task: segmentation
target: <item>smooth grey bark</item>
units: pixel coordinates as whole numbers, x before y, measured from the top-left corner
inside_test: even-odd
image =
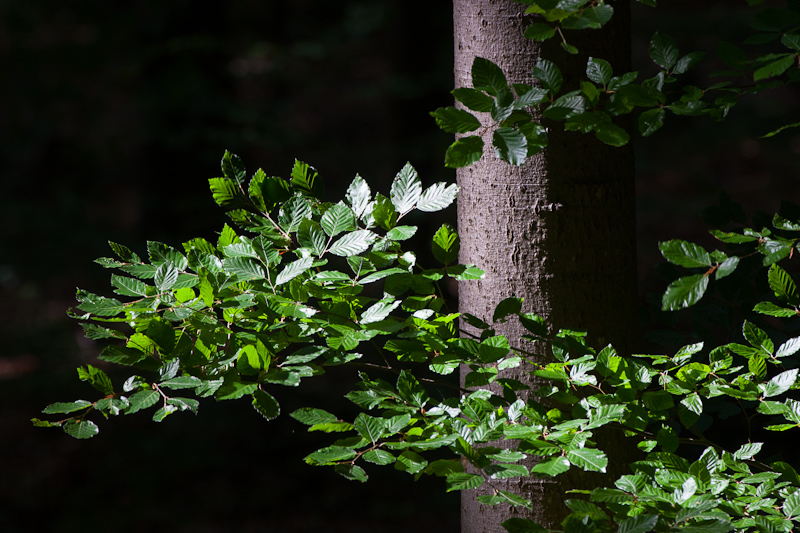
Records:
[[[596,140],[594,135],[563,131],[563,125],[542,120],[549,131],[549,147],[519,168],[497,160],[491,147],[491,130],[484,135],[486,150],[483,158],[473,166],[459,169],[458,228],[461,241],[460,262],[475,264],[487,272],[484,280],[459,284],[459,310],[490,321],[496,304],[508,296],[524,297],[523,310],[541,315],[554,332],[561,328],[587,330],[594,346],[612,343],[622,354],[632,350],[637,338],[637,314],[634,188],[632,147],[612,148]],[[471,66],[475,56],[489,59],[502,68],[510,83],[537,84],[530,74],[538,57],[547,57],[562,69],[565,91],[574,90],[584,77],[588,56],[607,59],[617,75],[630,70],[629,7],[626,2],[614,2],[615,16],[604,29],[568,32],[568,40],[582,52],[574,57],[563,51],[554,39],[544,45],[525,39],[522,33],[531,21],[523,16],[525,6],[513,0],[454,0],[455,87],[471,87]],[[593,487],[601,478],[573,469],[554,479],[521,478],[499,481],[475,490],[462,492],[462,533],[506,532],[499,523],[512,516],[531,518],[548,528],[558,527],[567,510],[563,503],[565,489]],[[486,506],[475,501],[476,496],[496,489],[518,492],[534,502],[533,512],[504,505]],[[516,320],[497,325],[497,333],[506,335],[512,345],[542,350],[540,346],[525,345],[520,338],[526,332]],[[535,385],[525,367],[504,371],[504,376]],[[609,470],[619,470],[624,458],[610,457],[614,465]],[[621,449],[614,435],[600,438]]]

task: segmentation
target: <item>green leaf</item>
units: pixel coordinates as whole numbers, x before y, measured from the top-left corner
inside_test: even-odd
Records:
[[[642,136],[648,136],[652,134],[663,126],[663,124],[666,112],[663,108],[657,108],[655,109],[651,109],[644,112],[639,116],[638,123],[639,130]]]
[[[598,123],[595,127],[595,133],[597,138],[602,142],[611,146],[619,147],[627,144],[630,139],[630,135],[622,128],[614,124],[609,120],[605,120]]]
[[[800,122],[794,122],[796,123],[787,124],[780,127],[770,132],[759,137],[760,138],[767,138],[772,137],[776,135],[782,131],[786,129],[800,127]]]
[[[159,291],[167,291],[174,287],[178,279],[178,271],[174,266],[168,263],[166,263],[159,266],[156,271],[154,282]]]
[[[297,240],[300,246],[308,248],[317,256],[323,255],[325,249],[327,238],[320,225],[310,219],[304,219],[300,224],[297,233]]]
[[[356,214],[348,207],[340,202],[334,205],[323,214],[320,223],[325,231],[330,237],[334,237],[344,231],[350,231],[356,229]],[[369,200],[369,188],[367,188],[365,197]],[[359,198],[355,198],[355,202],[359,202]],[[303,227],[301,223],[300,227]]]
[[[413,474],[421,471],[427,466],[428,461],[414,451],[406,450],[396,458],[395,469]]]
[[[460,188],[455,184],[448,185],[443,182],[439,182],[426,189],[421,195],[417,203],[417,209],[424,212],[435,212],[446,208],[454,201]]]
[[[621,521],[617,530],[617,533],[648,533],[653,531],[658,521],[658,515],[638,515]],[[691,529],[691,527],[685,529]]]
[[[758,349],[765,355],[772,356],[774,349],[774,344],[764,331],[748,321],[744,321],[742,330],[745,338],[753,347]]]
[[[124,311],[125,305],[115,299],[95,295],[79,289],[76,293],[76,299],[81,303],[77,307],[79,310],[99,316],[114,316]]]
[[[105,372],[91,365],[87,365],[86,367],[79,367],[77,371],[80,381],[87,381],[97,390],[106,395],[110,395],[113,394],[113,386],[111,380]]]
[[[149,322],[146,332],[147,336],[155,342],[159,349],[162,355],[167,355],[171,353],[175,345],[176,339],[176,332],[169,323],[162,319],[154,319]]]
[[[252,259],[244,257],[227,258],[223,262],[223,268],[225,272],[235,276],[240,280],[246,280],[265,279],[266,275],[263,267],[256,261]],[[202,279],[201,281],[201,290],[203,290]]]
[[[474,88],[495,96],[503,89],[507,88],[508,84],[504,74],[498,66],[489,60],[484,58],[476,57],[473,62],[472,69],[472,80]]]
[[[671,70],[678,60],[679,52],[678,47],[673,39],[667,35],[656,31],[651,39],[650,46],[650,55],[654,62],[666,70]]]
[[[582,21],[588,21],[584,23],[586,28],[595,29],[599,29],[611,19],[614,11],[612,6],[606,4],[587,8],[583,11],[582,16],[579,20]]]
[[[758,354],[753,354],[755,355],[750,356],[748,363],[748,369],[753,375],[756,379],[760,380],[765,376],[766,372],[766,357]]]
[[[771,302],[760,302],[754,306],[753,310],[761,314],[765,314],[770,316],[781,317],[785,318],[794,316],[798,314],[797,310],[793,309],[780,307]]]
[[[794,368],[780,373],[774,377],[768,382],[759,386],[763,393],[763,397],[770,397],[779,395],[789,390],[795,383],[797,379],[798,369]]]
[[[107,346],[98,358],[101,360],[118,364],[130,366],[140,362],[147,357],[147,354],[135,349],[129,347]]]
[[[220,206],[228,208],[234,208],[241,205],[240,197],[241,193],[235,182],[231,180],[223,178],[210,178],[208,182],[214,201]]]
[[[472,265],[460,265],[456,266],[453,266],[446,269],[447,274],[458,281],[462,281],[482,279],[485,275],[484,271]]]
[[[457,101],[461,102],[464,106],[473,111],[482,112],[491,112],[495,99],[483,92],[472,88],[459,88],[451,91]]]
[[[795,282],[787,272],[776,264],[771,264],[768,274],[768,282],[776,297],[782,301],[796,307],[800,304],[800,297]]]
[[[501,301],[495,308],[493,316],[493,322],[504,322],[509,315],[516,315],[520,314],[523,301],[523,298],[517,298],[509,297]]]
[[[278,417],[280,413],[280,405],[274,397],[265,391],[258,389],[252,393],[252,402],[253,408],[267,420],[272,420]]]
[[[356,456],[356,452],[354,449],[341,446],[330,446],[318,450],[308,455],[305,459],[306,464],[327,465],[336,464],[337,461],[344,461],[352,459]]]
[[[775,356],[779,358],[788,356],[793,355],[800,350],[800,337],[795,337],[788,340],[781,345],[775,354]]]
[[[670,409],[675,405],[671,394],[664,390],[659,390],[657,391],[650,391],[643,393],[642,400],[646,408],[652,411],[665,411]]]
[[[429,398],[425,390],[413,374],[406,370],[402,370],[397,381],[397,390],[401,397],[415,406],[421,408],[426,404]]]
[[[543,114],[547,117],[554,120],[564,120],[583,112],[586,108],[586,99],[577,91],[566,94],[558,98],[555,102],[545,109]]]
[[[65,422],[63,426],[64,432],[73,437],[79,439],[85,439],[90,438],[98,434],[99,429],[95,423],[88,420],[72,419]]]
[[[345,197],[348,203],[349,203],[356,218],[362,217],[365,213],[371,198],[371,192],[370,188],[363,178],[358,175],[357,174],[347,189]],[[323,229],[325,225],[323,222]]]
[[[595,449],[584,448],[580,449],[567,451],[566,458],[574,465],[587,471],[592,471],[605,472],[608,464],[608,459],[602,451]]]
[[[518,477],[525,477],[529,476],[528,468],[523,465],[513,464],[494,464],[485,468],[485,472],[490,475],[491,479],[506,479]]]
[[[634,497],[619,489],[607,488],[596,488],[592,490],[591,497],[591,501],[620,503],[621,502],[632,502]]]
[[[564,457],[557,457],[555,458],[540,462],[531,468],[531,473],[535,473],[542,474],[553,477],[569,470],[570,466],[570,461]]]
[[[742,446],[733,454],[733,458],[741,460],[748,460],[755,456],[762,449],[763,443],[758,442],[756,443],[749,443]]]
[[[476,488],[482,485],[484,481],[482,476],[474,474],[464,473],[453,473],[447,475],[446,480],[447,487],[446,491],[449,492],[457,490],[467,490]]]
[[[498,158],[512,165],[523,165],[527,157],[528,150],[526,137],[521,133],[515,129],[507,127],[500,127],[493,133],[493,144],[495,149],[495,153]]]
[[[416,232],[418,228],[417,226],[397,226],[389,230],[386,234],[386,238],[390,240],[397,241],[401,241],[406,240],[412,237]]]
[[[607,86],[611,79],[613,72],[611,65],[606,60],[590,57],[587,62],[586,75],[593,82],[603,86]]]
[[[377,193],[375,201],[372,205],[372,216],[375,223],[387,230],[392,228],[395,226],[400,214],[396,209],[390,199],[380,194]]]
[[[195,388],[201,385],[203,381],[196,377],[187,375],[185,376],[181,376],[166,380],[159,383],[159,387],[166,387],[175,390],[191,388]]]
[[[524,34],[525,38],[541,42],[547,40],[553,37],[556,32],[556,28],[546,23],[532,23],[526,30]]]
[[[80,325],[84,330],[85,336],[90,339],[94,340],[110,338],[121,339],[127,338],[121,333],[115,330],[88,323],[81,323]]]
[[[733,256],[735,257],[730,257],[721,262],[715,272],[715,279],[719,280],[733,273],[739,264],[740,258]]]
[[[670,284],[663,296],[662,301],[662,310],[670,310],[672,311],[692,306],[700,300],[707,289],[708,285],[708,276],[702,274],[692,276],[682,277]]]
[[[161,397],[158,390],[148,389],[136,393],[129,397],[129,406],[126,410],[126,414],[132,414],[140,410],[148,408],[156,404]]]
[[[422,194],[422,185],[417,173],[410,163],[407,163],[396,176],[391,187],[390,197],[392,202],[400,216],[412,210]]]
[[[305,163],[295,160],[294,166],[291,173],[291,185],[294,190],[300,191],[303,195],[318,199],[322,197],[324,190],[322,180],[318,178],[318,174],[314,168]]]
[[[449,224],[443,224],[433,237],[433,254],[436,260],[446,265],[453,262],[457,261],[458,255],[460,248],[460,240],[455,230]]]
[[[350,256],[357,255],[367,250],[367,249],[378,237],[372,232],[368,230],[358,230],[351,233],[347,233],[331,245],[328,251],[332,254],[345,257]]]
[[[116,288],[114,292],[121,295],[128,296],[148,296],[148,285],[137,279],[120,276],[114,274],[111,278],[111,282]]]
[[[800,513],[800,493],[796,492],[785,499],[782,508],[783,512],[786,516],[786,517],[791,519],[797,517]]]
[[[375,282],[395,274],[407,274],[407,271],[401,268],[390,268],[390,269],[379,271],[373,272],[364,277],[359,279],[358,282],[359,284],[363,285]],[[352,281],[350,277],[345,277],[344,280],[347,281]]]
[[[659,243],[659,248],[664,258],[671,263],[687,268],[702,267],[711,267],[713,262],[709,254],[701,247],[695,244],[680,240],[672,240]]]
[[[364,470],[360,466],[351,464],[337,464],[335,467],[335,471],[347,479],[357,481],[364,483],[368,480],[368,476]]]
[[[311,426],[324,423],[338,421],[336,416],[322,409],[316,408],[301,408],[291,413],[290,416],[303,424]]]
[[[275,280],[275,287],[284,284],[301,275],[310,269],[313,263],[313,258],[309,257],[305,257],[288,264],[284,268],[277,276]]]
[[[771,62],[766,65],[759,68],[753,74],[754,81],[758,81],[780,75],[787,71],[796,61],[796,54],[786,54],[785,56],[777,60]]]
[[[281,205],[279,216],[279,222],[284,229],[289,232],[296,232],[304,218],[311,218],[312,214],[311,205],[307,199],[300,195],[295,195],[289,200]]]
[[[443,130],[450,133],[465,133],[477,130],[481,125],[480,121],[473,115],[467,111],[450,106],[438,109],[430,114],[435,118],[438,126]]]
[[[362,456],[363,459],[368,462],[380,465],[387,465],[395,462],[395,457],[390,453],[384,450],[376,449],[365,452]]]
[[[114,252],[120,259],[122,261],[128,263],[140,263],[141,261],[138,255],[133,252],[128,248],[124,246],[111,241],[107,241],[109,245]]]
[[[239,381],[237,376],[230,380],[226,377],[225,381],[215,394],[215,398],[218,400],[228,400],[237,399],[254,393],[258,387],[258,383],[247,383]]]
[[[552,95],[557,94],[560,90],[563,79],[562,75],[558,67],[551,61],[544,59],[539,59],[532,72],[533,77],[540,81],[544,89],[548,91]]]
[[[235,183],[240,185],[244,183],[246,179],[246,170],[239,156],[226,150],[221,161],[221,168],[225,178],[231,180]]]
[[[363,312],[359,321],[363,325],[381,321],[388,317],[390,313],[402,303],[402,300],[396,300],[393,298],[387,298],[376,303]]]
[[[483,154],[483,150],[484,144],[482,138],[478,136],[467,136],[457,140],[447,149],[445,156],[445,166],[449,168],[459,168],[469,166],[480,160]]]
[[[507,491],[499,490],[495,494],[491,495],[478,496],[476,500],[488,505],[509,504],[516,506],[521,506],[531,510],[532,506],[532,502],[516,494]]]
[[[292,195],[291,189],[289,183],[285,180],[279,177],[265,177],[258,186],[265,201],[267,209],[270,210],[276,205],[284,202],[289,199]]]
[[[78,400],[74,402],[58,402],[48,405],[42,412],[46,414],[64,414],[74,412],[92,406],[91,402],[84,400]]]

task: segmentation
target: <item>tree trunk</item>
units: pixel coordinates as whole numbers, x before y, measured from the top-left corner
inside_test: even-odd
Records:
[[[488,320],[501,299],[512,296],[524,298],[523,310],[543,316],[553,332],[563,328],[587,330],[594,346],[612,343],[622,354],[632,350],[637,339],[636,267],[633,162],[632,147],[614,148],[595,140],[594,135],[563,131],[563,125],[542,121],[549,131],[549,147],[519,168],[495,159],[491,146],[491,130],[483,137],[488,150],[478,164],[458,170],[458,229],[461,240],[461,263],[473,263],[487,272],[483,280],[459,284],[459,310]],[[607,59],[619,75],[630,69],[629,7],[626,2],[614,2],[615,16],[602,30],[569,31],[568,40],[581,51],[574,57],[562,50],[555,38],[543,45],[523,38],[524,29],[532,22],[523,16],[525,6],[513,0],[454,0],[456,87],[471,87],[471,66],[475,56],[489,59],[502,68],[510,83],[537,84],[530,74],[539,56],[557,63],[564,77],[564,91],[577,89],[580,80],[584,79],[588,56]],[[516,491],[534,502],[533,512],[523,514],[547,528],[557,528],[567,511],[562,502],[565,489],[590,487],[599,480],[575,468],[555,479],[521,478],[503,480],[502,490]],[[481,489],[462,492],[462,533],[505,532],[499,523],[522,512],[506,505],[486,506],[474,501]],[[518,346],[525,331],[517,321],[497,325],[497,333],[506,335],[513,346]],[[502,375],[532,384],[529,368],[519,367]],[[617,466],[608,445],[602,447]]]

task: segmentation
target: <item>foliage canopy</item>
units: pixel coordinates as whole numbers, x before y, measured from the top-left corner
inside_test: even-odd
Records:
[[[157,423],[179,410],[197,413],[201,398],[246,399],[268,421],[280,415],[279,390],[343,365],[358,369],[355,387],[346,396],[360,411],[349,420],[317,407],[301,408],[290,415],[313,431],[337,434],[328,445],[307,455],[308,464],[330,467],[349,480],[367,481],[366,462],[413,474],[441,476],[448,491],[495,487],[491,494],[478,497],[483,504],[531,508],[529,499],[496,486],[498,480],[531,476],[556,476],[574,468],[605,473],[609,459],[593,438],[600,427],[624,432],[644,454],[627,473],[603,487],[575,491],[564,501],[571,512],[562,525],[565,532],[730,531],[792,531],[800,518],[800,477],[792,464],[761,458],[763,443],[753,441],[757,425],[776,433],[800,427],[798,390],[800,293],[791,274],[779,264],[791,261],[800,236],[800,207],[787,202],[773,218],[750,229],[730,202],[716,209],[718,225],[711,232],[725,249],[712,251],[678,239],[659,245],[665,260],[691,272],[670,283],[661,301],[664,311],[699,305],[714,283],[720,294],[743,303],[736,341],[716,346],[707,341],[693,342],[664,354],[621,354],[610,346],[589,346],[586,333],[523,311],[521,298],[504,298],[489,318],[448,311],[441,285],[449,279],[467,283],[484,275],[475,265],[458,265],[459,236],[448,224],[431,235],[435,265],[419,265],[416,254],[403,246],[420,228],[399,223],[412,211],[435,212],[450,206],[459,188],[442,182],[425,187],[410,163],[399,171],[385,196],[356,175],[339,203],[323,202],[323,182],[312,166],[296,161],[288,180],[257,171],[249,177],[240,159],[227,151],[222,160],[222,176],[208,180],[213,198],[231,217],[214,243],[198,237],[177,248],[149,241],[146,261],[125,246],[110,242],[115,257],[96,260],[112,273],[113,298],[78,290],[74,312],[89,338],[108,342],[99,359],[132,369],[121,388],[101,369],[87,364],[77,374],[100,393],[100,399],[53,403],[43,410],[58,420],[33,420],[38,426],[58,426],[79,440],[95,436],[100,429],[89,415],[115,416],[149,410]],[[650,42],[650,55],[660,71],[638,85],[636,72],[614,74],[606,60],[590,58],[580,90],[561,93],[563,78],[556,64],[543,58],[532,72],[539,85],[509,84],[501,69],[486,59],[474,59],[471,87],[452,91],[462,108],[440,108],[432,114],[444,131],[463,134],[446,152],[446,166],[470,166],[483,156],[483,133],[490,132],[496,157],[517,166],[546,146],[547,132],[537,119],[561,120],[567,130],[593,134],[615,147],[629,142],[628,133],[613,123],[614,117],[645,107],[637,119],[640,133],[648,136],[662,125],[667,112],[723,118],[741,95],[758,92],[798,78],[800,3],[791,0],[786,10],[767,9],[754,18],[755,42],[779,42],[787,50],[749,60],[737,46],[721,42],[717,53],[736,76],[749,76],[754,84],[746,88],[723,82],[704,89],[686,85],[678,98],[665,89],[702,57],[695,53],[681,55],[671,37],[657,33]],[[600,28],[614,13],[606,2],[525,0],[528,13],[540,16],[525,35],[540,41],[560,36],[564,50],[574,53],[562,30]],[[729,448],[711,438],[714,421],[735,413],[747,421],[748,437]],[[517,342],[496,333],[497,324],[518,320],[528,333]],[[502,524],[511,533],[546,531],[529,519],[513,518]],[[502,371],[525,364],[536,385],[505,377]],[[447,376],[467,367],[464,389]]]

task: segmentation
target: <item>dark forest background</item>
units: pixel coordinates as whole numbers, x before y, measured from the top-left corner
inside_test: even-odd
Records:
[[[383,193],[406,160],[416,167],[425,183],[454,180],[454,172],[442,167],[443,155],[452,138],[438,130],[428,112],[452,103],[452,15],[449,1],[323,0],[214,0],[128,1],[0,0],[0,329],[0,529],[4,531],[347,532],[458,531],[458,494],[445,494],[441,479],[420,479],[376,466],[367,485],[350,482],[328,470],[306,466],[301,459],[329,439],[311,434],[286,415],[268,424],[243,401],[202,403],[198,419],[184,412],[155,425],[145,413],[100,423],[101,434],[90,441],[77,441],[57,430],[34,429],[29,422],[47,403],[93,397],[93,389],[77,380],[75,367],[93,362],[99,350],[64,313],[74,302],[75,287],[110,295],[109,273],[91,260],[108,254],[109,239],[143,252],[146,239],[177,245],[196,236],[212,237],[226,219],[207,191],[207,178],[219,176],[219,161],[225,148],[240,155],[251,172],[261,166],[270,175],[288,175],[295,157],[314,165],[325,180],[331,198],[339,198],[356,172]],[[800,203],[797,156],[800,152],[800,133],[793,129],[768,140],[756,137],[797,119],[797,91],[785,89],[742,102],[724,123],[670,116],[666,127],[650,139],[636,140],[640,276],[643,304],[667,284],[658,274],[658,240],[684,238],[715,246],[706,235],[700,212],[724,191],[748,210],[776,211],[782,198]],[[657,10],[634,6],[635,68],[651,74],[646,45],[655,28],[675,36],[683,52],[699,49],[711,52],[697,79],[719,67],[712,54],[719,38],[739,44],[748,33],[746,2],[665,1]],[[330,407],[345,390],[335,375],[277,395],[285,414],[301,406]],[[117,381],[128,376],[109,368]]]

